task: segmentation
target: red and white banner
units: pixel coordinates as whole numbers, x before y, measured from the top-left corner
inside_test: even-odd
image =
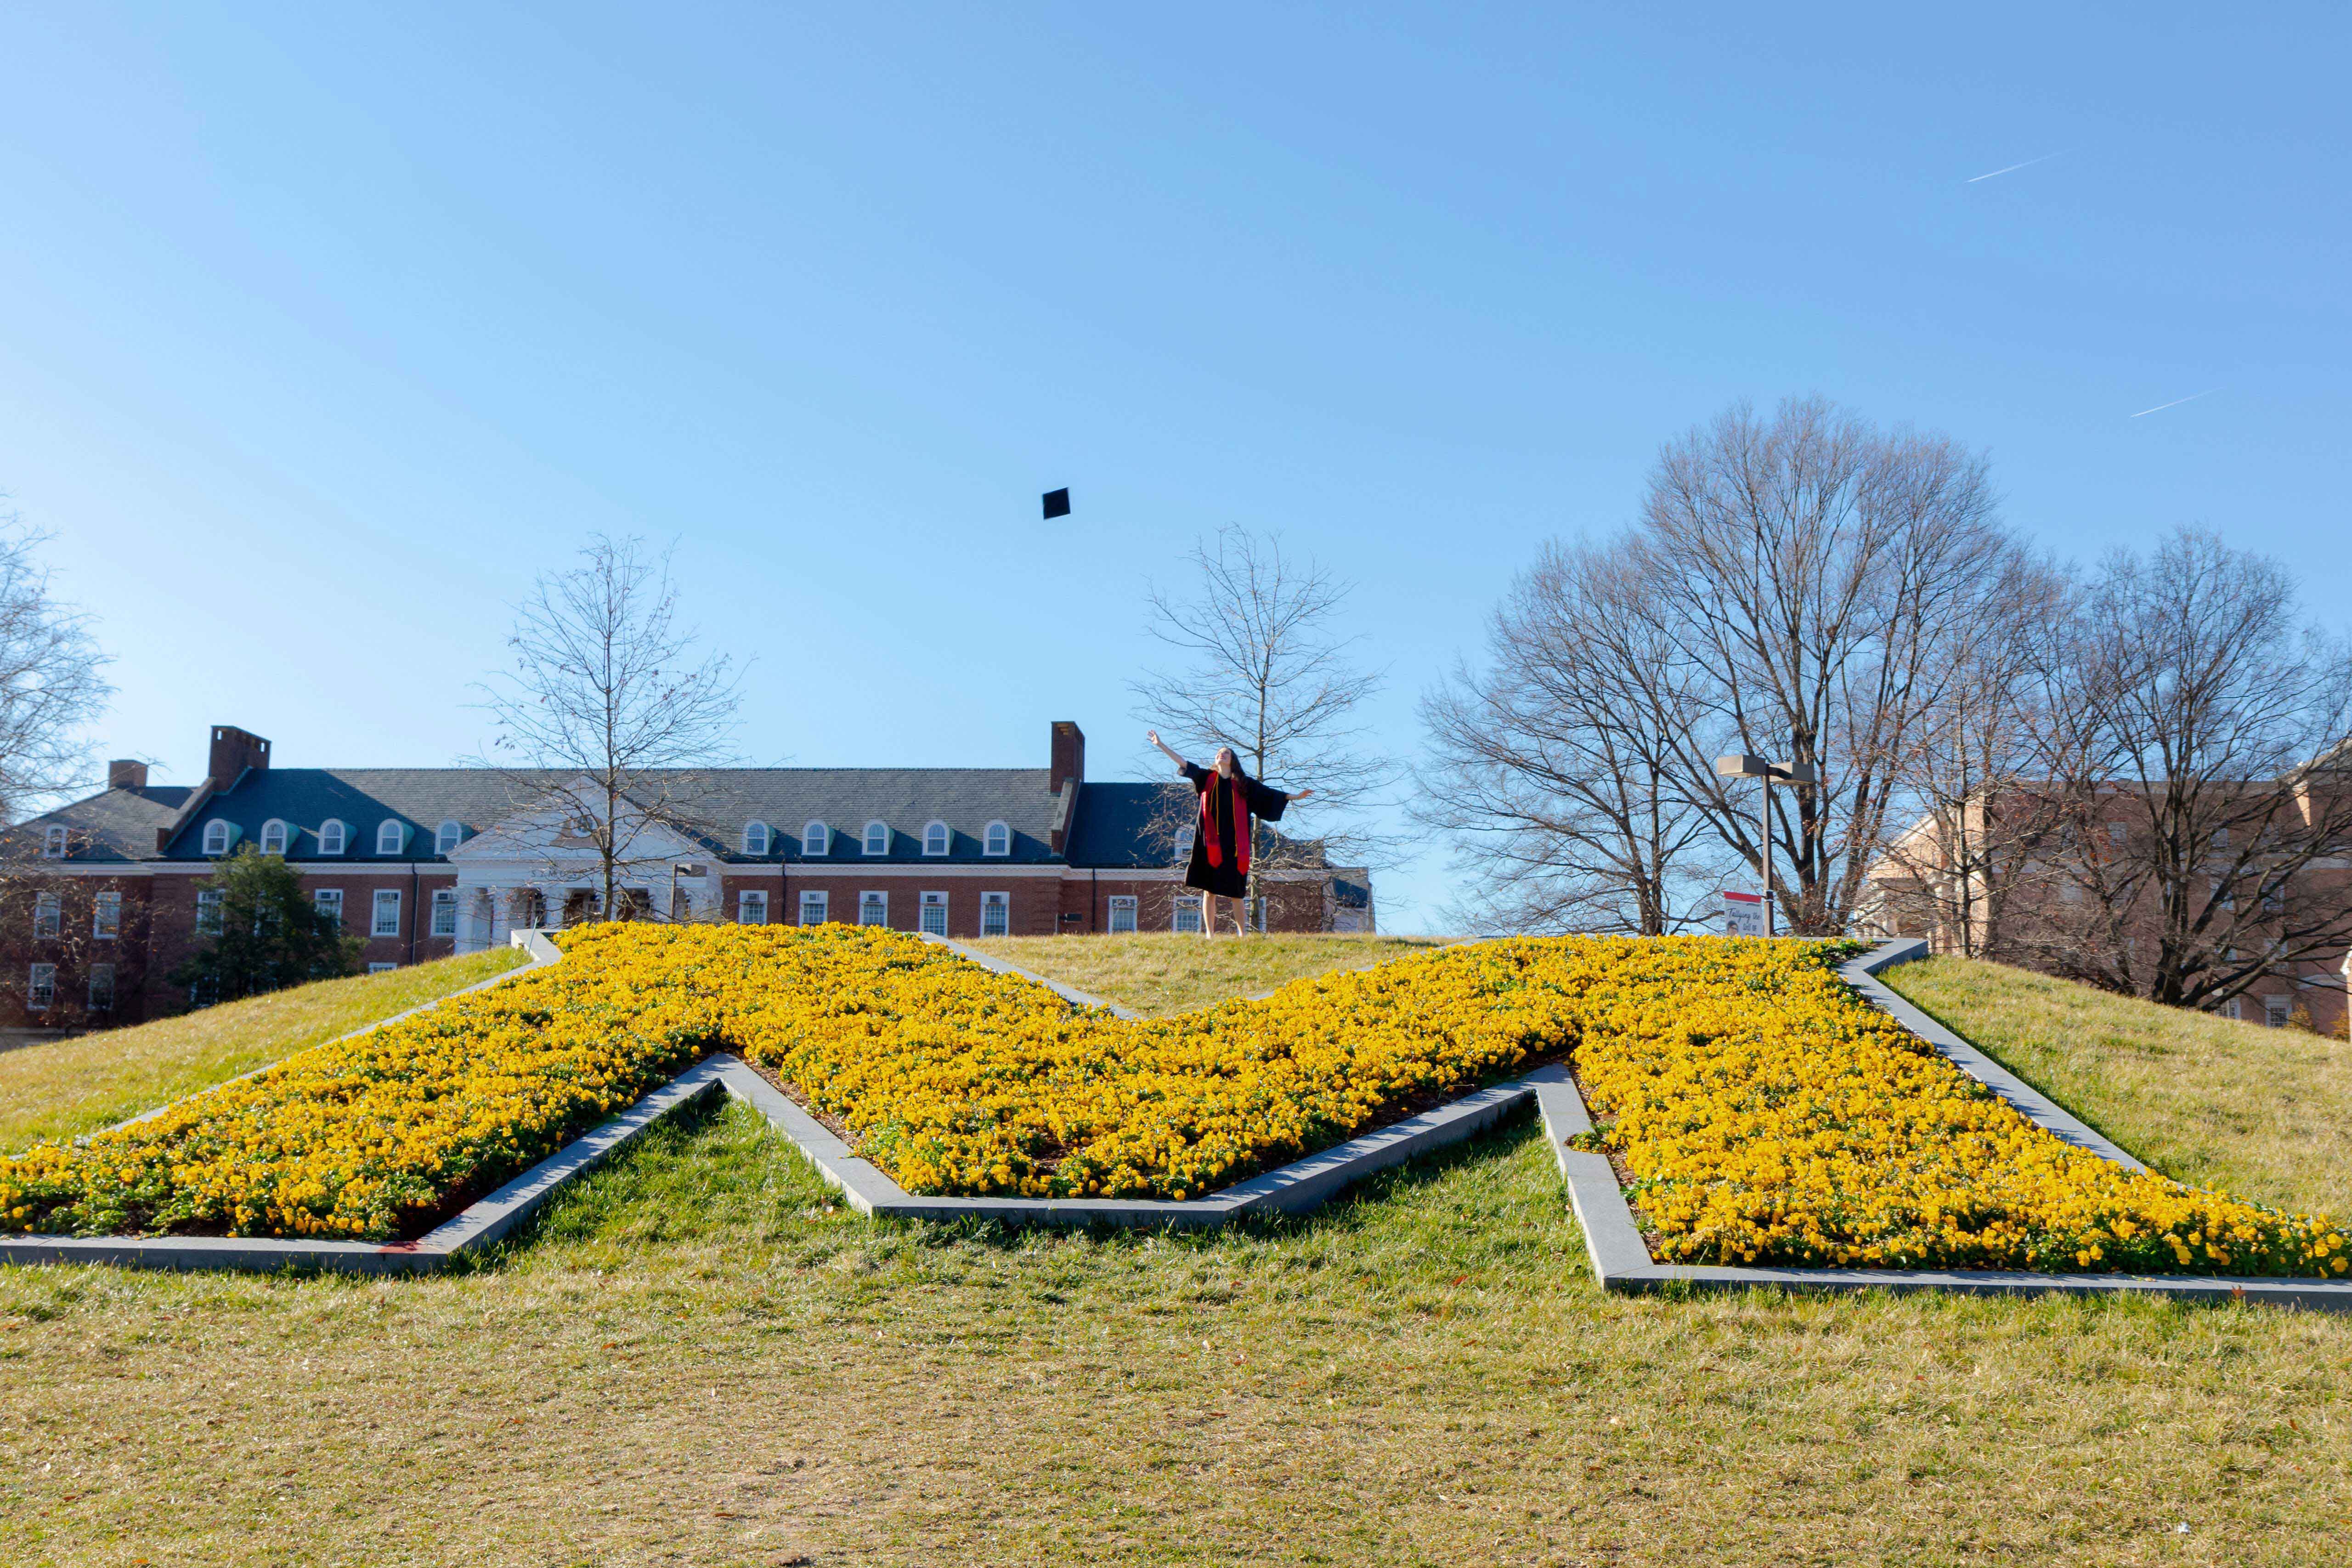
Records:
[[[1765,933],[1763,900],[1758,894],[1725,890],[1722,894],[1725,926],[1723,933],[1729,937],[1762,937]]]

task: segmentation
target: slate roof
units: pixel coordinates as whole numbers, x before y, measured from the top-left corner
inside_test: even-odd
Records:
[[[69,828],[70,858],[79,862],[124,862],[154,858],[156,829],[169,825],[193,791],[189,786],[149,786],[133,789],[112,789],[58,808],[0,834],[0,858],[14,859],[41,857],[47,826],[62,823]]]
[[[1176,860],[1164,810],[1188,811],[1192,792],[1185,783],[1088,783],[1080,788],[1065,856],[1053,854],[1050,837],[1060,806],[1045,768],[778,768],[706,771],[691,774],[712,858],[732,863],[874,865],[863,852],[862,829],[877,818],[891,826],[891,862],[941,864],[922,853],[922,830],[932,819],[947,822],[952,837],[947,862],[1059,864],[1110,869],[1165,869]],[[252,769],[205,802],[159,856],[154,830],[170,824],[194,791],[183,785],[108,790],[0,834],[0,852],[14,859],[38,856],[42,828],[58,821],[75,828],[73,860],[202,862],[205,825],[224,819],[240,829],[239,843],[257,844],[266,822],[281,819],[296,829],[286,857],[290,862],[358,866],[433,859],[437,826],[454,819],[472,836],[532,808],[536,792],[577,774],[509,774],[483,768],[400,769]],[[392,856],[376,853],[378,826],[389,817],[410,828],[406,850]],[[813,818],[833,829],[828,854],[814,860],[802,853],[802,831]],[[742,828],[755,819],[770,826],[771,851],[763,857],[741,854]],[[331,818],[351,826],[345,853],[322,856],[318,830]],[[1010,857],[983,856],[983,834],[991,821],[1003,821],[1012,832]]]

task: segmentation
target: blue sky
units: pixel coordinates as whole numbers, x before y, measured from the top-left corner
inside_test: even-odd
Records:
[[[0,25],[0,492],[55,542],[65,590],[98,615],[120,692],[98,748],[199,775],[206,724],[236,721],[273,738],[280,765],[443,763],[482,738],[467,687],[499,658],[508,605],[596,529],[675,537],[687,607],[717,644],[754,658],[742,742],[764,762],[1043,765],[1050,719],[1082,722],[1095,774],[1140,775],[1126,681],[1150,657],[1139,601],[1196,536],[1228,521],[1271,529],[1351,576],[1370,657],[1391,676],[1377,725],[1408,756],[1417,695],[1479,637],[1484,613],[1544,538],[1622,525],[1660,443],[1732,402],[1820,391],[1876,419],[1938,428],[1988,452],[2013,522],[2079,559],[2193,521],[2295,564],[2314,614],[2340,627],[2347,594],[2347,133],[2340,77],[2352,30],[2341,7],[1894,10],[1276,7],[105,6],[12,5]],[[1435,919],[1443,860],[1430,854],[1382,881],[1383,920],[1401,929]],[[1042,523],[1037,492],[1066,483],[1076,515]]]

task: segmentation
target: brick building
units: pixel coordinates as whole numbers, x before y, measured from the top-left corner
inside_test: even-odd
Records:
[[[501,944],[517,926],[557,926],[593,915],[602,889],[596,849],[551,802],[551,775],[517,777],[485,769],[273,769],[269,742],[229,725],[213,729],[206,778],[195,786],[151,786],[142,763],[112,763],[106,791],[0,833],[0,1028],[56,1029],[134,1022],[184,1008],[188,999],[163,979],[202,941],[212,865],[246,844],[287,859],[319,905],[337,910],[372,971]],[[960,937],[1199,930],[1200,900],[1180,886],[1190,829],[1177,830],[1187,784],[1087,782],[1083,732],[1063,721],[1053,724],[1045,768],[716,769],[690,775],[696,804],[690,829],[635,824],[625,880],[634,908],[682,919],[802,924],[838,920]],[[1268,872],[1257,923],[1271,931],[1373,930],[1369,873],[1324,864],[1313,846],[1285,842],[1292,867]]]

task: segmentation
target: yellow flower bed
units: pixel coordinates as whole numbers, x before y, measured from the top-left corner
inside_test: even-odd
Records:
[[[515,1173],[710,1049],[732,1049],[769,1067],[854,1134],[860,1152],[912,1192],[1172,1197],[1208,1192],[1570,1047],[1663,1256],[1673,1259],[2342,1274],[2344,1238],[2315,1222],[2125,1172],[2036,1130],[1834,981],[1828,947],[1720,941],[1522,940],[1452,949],[1165,1020],[1125,1024],[902,934],[870,928],[596,927],[566,935],[565,963],[205,1094],[137,1126],[0,1161],[0,1229],[105,1233],[138,1228],[387,1239],[409,1233]]]

